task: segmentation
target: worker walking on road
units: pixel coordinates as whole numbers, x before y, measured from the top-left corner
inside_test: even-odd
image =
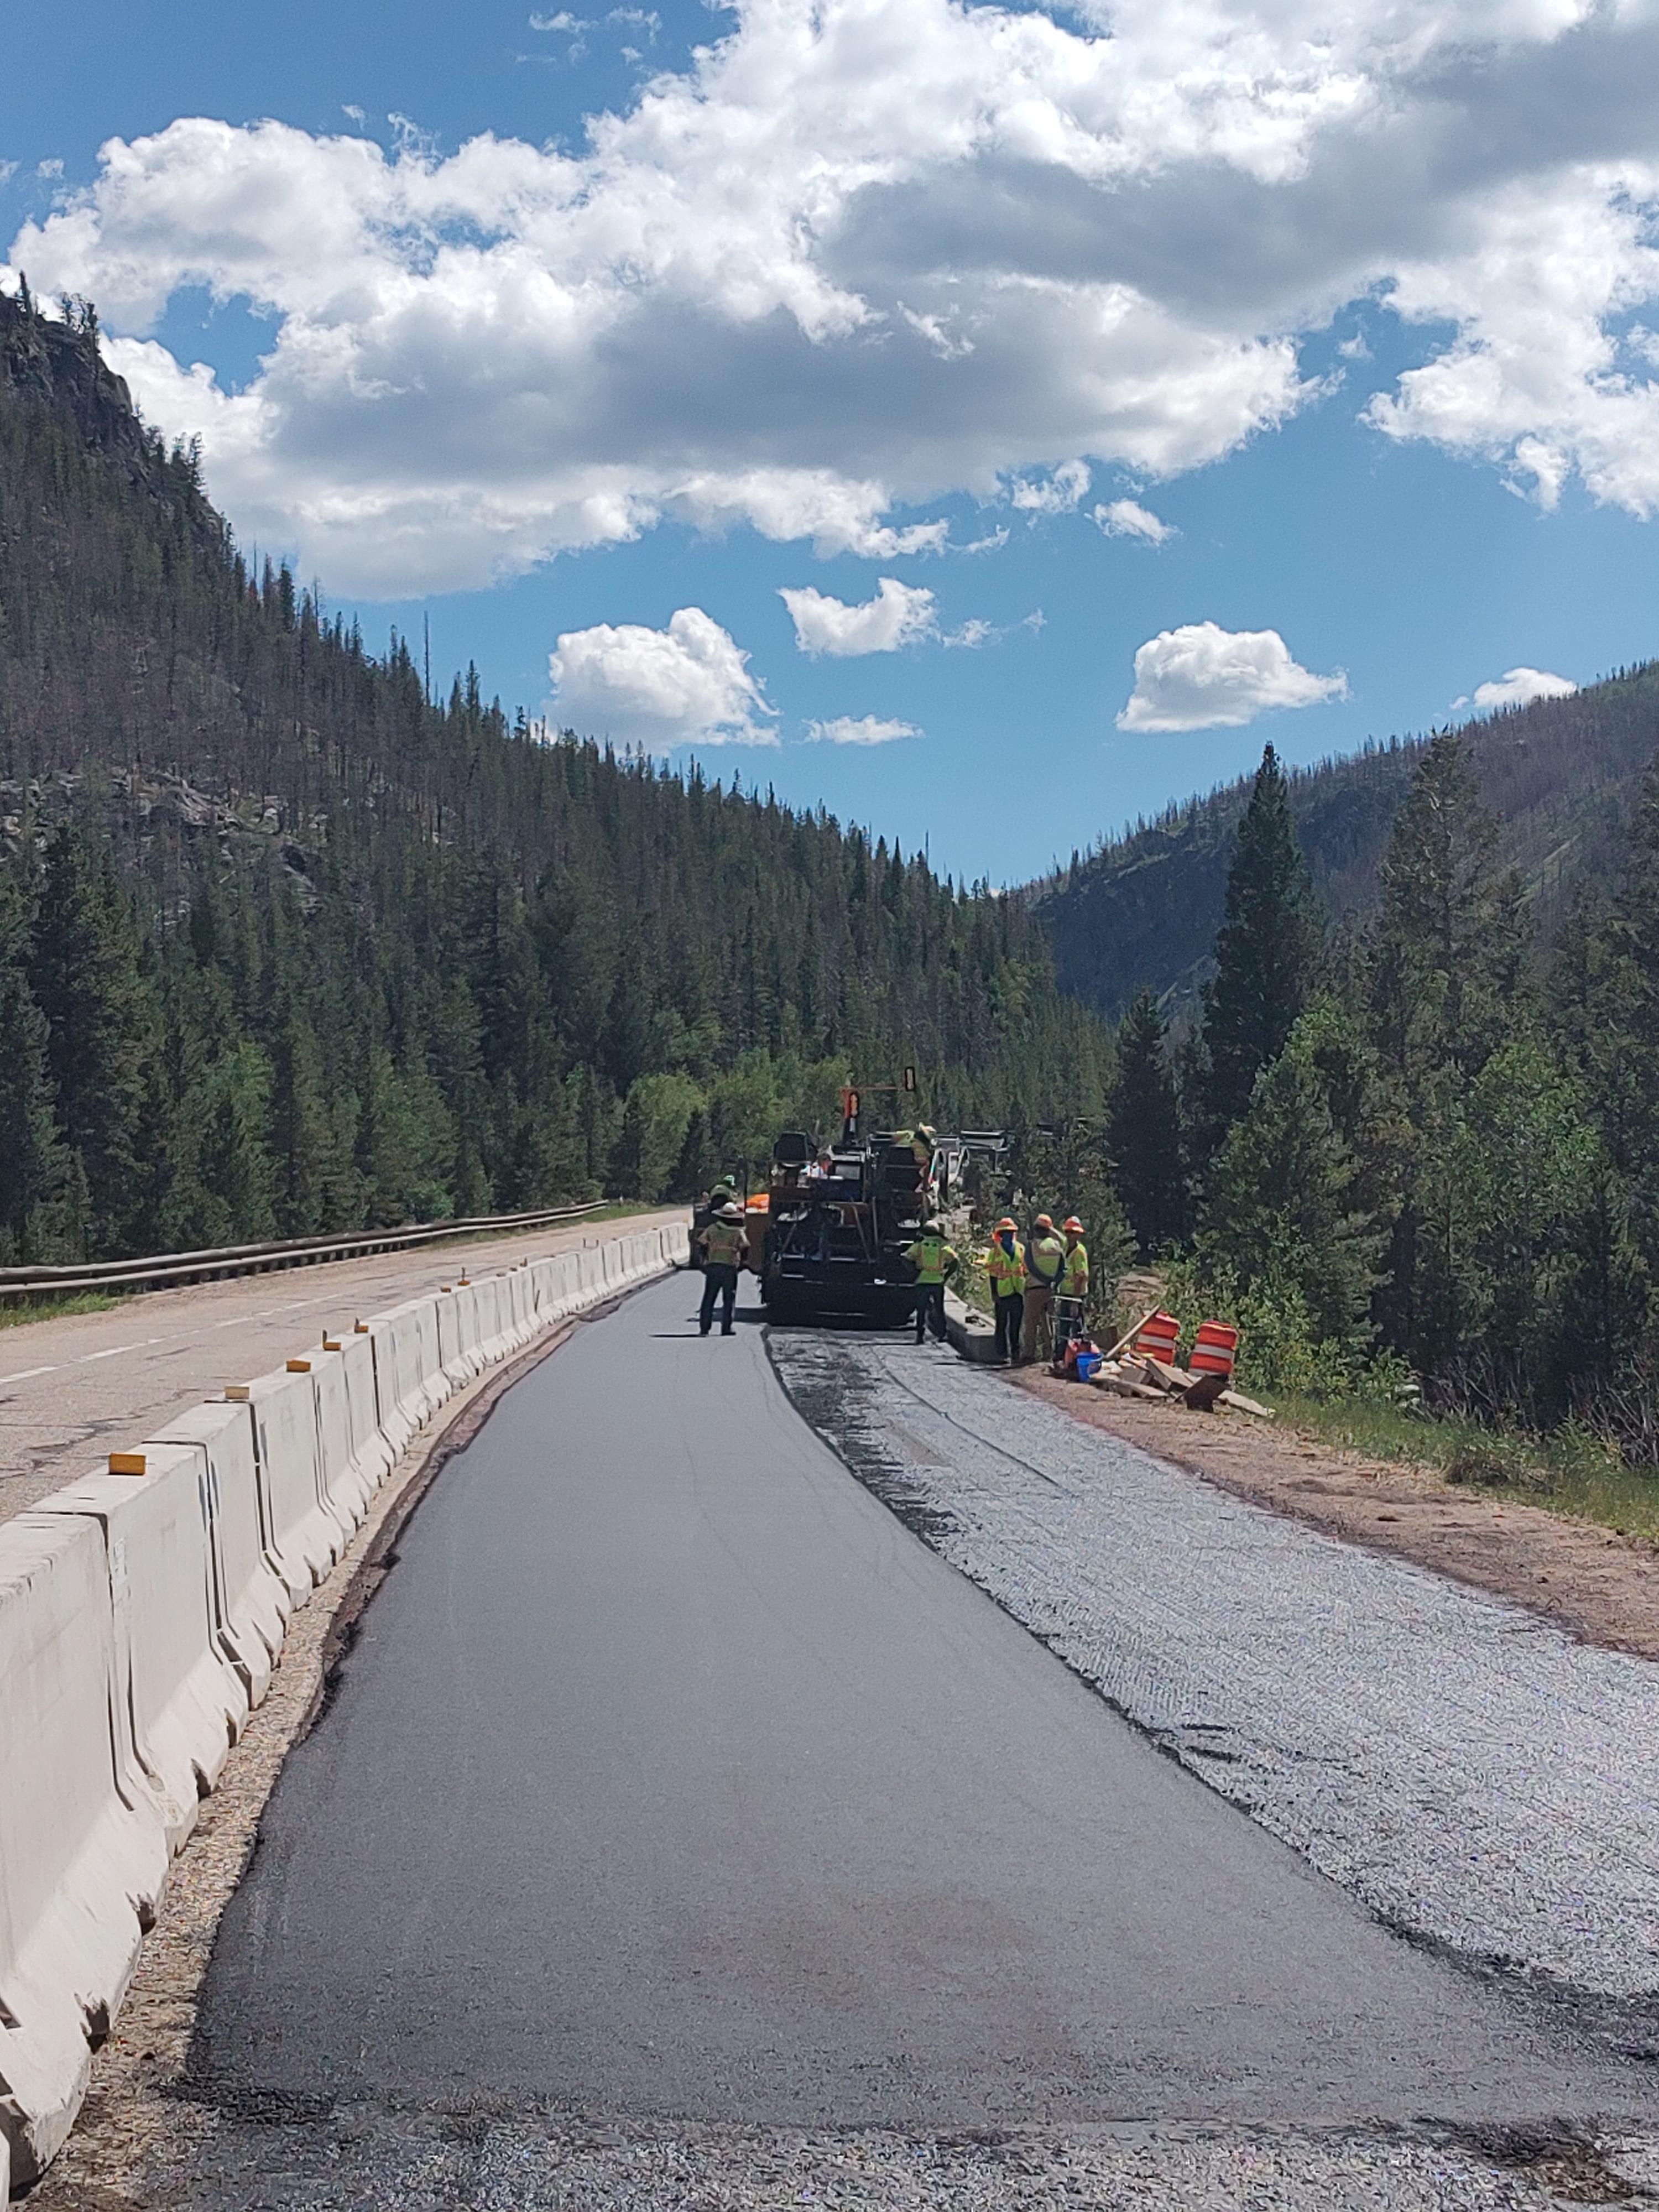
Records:
[[[1071,1340],[1083,1334],[1085,1313],[1090,1285],[1089,1258],[1081,1219],[1073,1215],[1061,1224],[1065,1243],[1064,1261],[1055,1303],[1053,1358],[1056,1366],[1061,1364]]]
[[[1065,1270],[1065,1247],[1056,1235],[1050,1214],[1038,1213],[1026,1252],[1020,1364],[1029,1364],[1037,1358],[1044,1340],[1049,1337],[1054,1297]]]
[[[743,1209],[731,1200],[720,1207],[698,1239],[704,1256],[704,1286],[699,1317],[700,1334],[705,1337],[710,1333],[716,1299],[722,1301],[722,1336],[732,1336],[738,1270],[750,1246],[744,1228]]]
[[[993,1297],[997,1353],[1009,1366],[1018,1364],[1022,1331],[1026,1270],[1025,1250],[1018,1236],[1017,1225],[1010,1216],[998,1222],[986,1265]]]
[[[945,1288],[947,1279],[958,1265],[958,1255],[945,1239],[942,1224],[936,1218],[926,1221],[921,1236],[903,1249],[902,1256],[916,1268],[915,1334],[917,1344],[922,1343],[929,1326],[937,1340],[943,1341],[946,1334]]]

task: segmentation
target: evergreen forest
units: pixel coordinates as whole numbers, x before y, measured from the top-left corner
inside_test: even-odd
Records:
[[[379,655],[282,568],[248,562],[204,495],[194,453],[165,447],[101,362],[93,309],[44,316],[24,293],[0,306],[0,1257],[14,1262],[109,1256],[531,1206],[600,1194],[689,1196],[719,1168],[761,1167],[780,1127],[831,1130],[843,1081],[873,1084],[912,1064],[936,1122],[1021,1126],[1105,1098],[1111,1038],[1098,1018],[1060,994],[1042,927],[1024,902],[942,881],[916,856],[829,818],[509,719],[469,672],[434,701],[404,641]]]
[[[1172,1049],[1164,1011],[1144,988],[1121,1024],[1112,1138],[1119,1188],[1143,1255],[1164,1255],[1173,1289],[1243,1322],[1254,1374],[1282,1389],[1328,1395],[1354,1389],[1425,1395],[1431,1407],[1540,1431],[1580,1422],[1642,1461],[1659,1456],[1659,769],[1650,769],[1605,883],[1582,883],[1550,943],[1481,792],[1469,744],[1448,731],[1413,750],[1411,775],[1379,861],[1377,904],[1363,921],[1326,925],[1297,837],[1290,785],[1268,747],[1234,840],[1222,921],[1195,1027]]]

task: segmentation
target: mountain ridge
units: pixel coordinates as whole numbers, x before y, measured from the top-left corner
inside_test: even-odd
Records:
[[[1249,776],[1190,799],[1025,887],[1023,894],[1047,931],[1062,988],[1110,1020],[1118,1018],[1144,983],[1176,1015],[1190,1007],[1206,970],[1221,911],[1235,830],[1250,793]],[[1625,668],[1565,699],[1541,700],[1458,726],[1486,803],[1499,817],[1503,855],[1521,871],[1540,935],[1552,939],[1579,882],[1607,861],[1643,772],[1659,747],[1659,661]],[[1364,920],[1376,902],[1376,871],[1393,818],[1431,736],[1392,739],[1305,769],[1287,769],[1293,813],[1319,902],[1330,921]]]

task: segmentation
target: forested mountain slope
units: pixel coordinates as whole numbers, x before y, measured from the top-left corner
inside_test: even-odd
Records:
[[[100,363],[90,310],[52,321],[22,299],[0,307],[0,1255],[32,1258],[110,1253],[550,1200],[606,1188],[648,1196],[690,1188],[713,1164],[761,1159],[780,1121],[825,1125],[838,1082],[915,1062],[934,1119],[1025,1120],[1100,1104],[1110,1043],[1099,1021],[1060,995],[1041,928],[1021,902],[961,893],[898,851],[835,823],[511,723],[469,678],[434,705],[404,646],[378,659],[280,570],[252,574],[204,494],[192,456],[163,449]]]
[[[1645,664],[1562,700],[1544,701],[1471,724],[1462,733],[1484,805],[1499,817],[1502,858],[1520,869],[1540,933],[1552,939],[1578,881],[1606,871],[1646,766],[1659,744],[1659,664]],[[1233,840],[1252,787],[1246,778],[1202,799],[1191,800],[1033,888],[1031,902],[1050,935],[1063,988],[1111,1018],[1121,1012],[1141,987],[1189,1002],[1207,963],[1219,921]],[[1392,823],[1425,748],[1423,740],[1384,745],[1290,776],[1291,808],[1319,902],[1331,920],[1370,914],[1378,898],[1378,868]]]

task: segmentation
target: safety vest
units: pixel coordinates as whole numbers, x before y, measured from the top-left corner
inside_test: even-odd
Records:
[[[1025,1255],[1024,1245],[1015,1237],[1012,1251],[1006,1250],[1000,1241],[994,1241],[986,1262],[988,1276],[996,1295],[1005,1297],[1022,1290],[1025,1274]]]
[[[1066,1255],[1062,1287],[1063,1294],[1072,1298],[1081,1298],[1086,1295],[1089,1280],[1089,1261],[1086,1246],[1079,1240],[1076,1244],[1069,1248]]]
[[[737,1267],[746,1243],[745,1232],[738,1224],[716,1222],[711,1223],[703,1235],[707,1260],[709,1265]]]
[[[957,1254],[942,1237],[928,1235],[905,1248],[903,1257],[916,1267],[918,1284],[928,1285],[944,1283],[950,1268],[957,1262]]]
[[[1027,1261],[1029,1273],[1034,1283],[1042,1287],[1052,1289],[1057,1285],[1064,1271],[1066,1253],[1060,1241],[1051,1234],[1036,1237],[1028,1249]]]

